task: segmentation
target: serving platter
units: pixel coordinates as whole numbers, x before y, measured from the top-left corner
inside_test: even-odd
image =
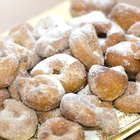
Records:
[[[101,130],[96,130],[90,129],[90,130],[85,128],[85,140],[122,140],[126,138],[137,131],[140,130],[140,115],[138,114],[128,114],[121,112],[117,110],[115,110],[119,119],[119,130],[118,134],[114,135],[108,135],[104,134]],[[46,11],[39,15],[27,21],[29,23],[33,26],[35,26],[38,22],[41,19],[45,17],[49,14],[54,14],[62,17],[67,20],[70,20],[71,18],[69,11],[69,2],[67,1],[64,2],[51,9]],[[6,32],[1,35],[2,36],[4,36],[8,33]],[[131,2],[132,4],[132,1]]]

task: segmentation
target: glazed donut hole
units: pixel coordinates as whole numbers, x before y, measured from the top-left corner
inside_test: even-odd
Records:
[[[57,108],[60,104],[61,99],[62,97],[65,93],[65,91],[63,87],[59,81],[55,78],[47,75],[39,75],[32,78],[19,78],[17,83],[18,85],[18,90],[20,94],[21,100],[28,106],[35,109],[35,110],[48,111]]]
[[[123,41],[125,42],[121,42],[107,49],[106,55],[105,56],[105,60],[108,66],[111,67],[115,66],[122,65],[127,73],[129,78],[131,79],[135,79],[136,74],[140,71],[140,61],[136,60],[135,57],[136,54],[139,48],[139,47],[136,43],[127,41]]]
[[[118,3],[112,10],[111,14],[110,16],[112,20],[113,20],[125,30],[127,31],[130,27],[132,25],[138,21],[140,21],[140,9],[138,7],[124,3]]]
[[[97,65],[93,65],[90,69],[88,74],[88,78],[89,86],[91,90],[92,93],[96,95],[102,100],[108,101],[112,101],[114,100],[123,94],[128,84],[128,80],[127,75],[122,72],[103,66]]]
[[[69,42],[70,42],[70,48],[73,55],[74,56],[78,59],[88,68],[89,68],[94,64],[98,64],[103,65],[104,63],[104,61],[103,54],[99,45],[95,29],[94,28],[91,24],[87,24],[79,28],[75,29],[71,34]]]
[[[6,99],[4,103],[4,109],[0,111],[0,125],[1,123],[0,132],[0,137],[4,138],[5,139],[23,140],[31,138],[35,133],[37,126],[38,121],[37,118],[36,113],[31,109],[27,107],[21,102],[11,99]]]
[[[42,124],[39,130],[38,137],[39,140],[46,140],[44,139],[53,140],[57,140],[55,139],[64,140],[68,139],[71,140],[84,140],[84,132],[81,126],[74,122],[72,122],[63,118],[59,117],[61,118],[57,117],[59,118],[54,118],[46,120],[46,122]]]
[[[58,108],[48,111],[37,111],[38,121],[40,124],[44,123],[46,120],[57,117],[63,117],[62,112],[61,114],[60,108]]]
[[[114,105],[117,109],[123,112],[130,113],[140,113],[140,102],[139,104],[140,96],[140,83],[138,82],[129,82],[128,86],[124,94],[117,99],[115,100]]]
[[[97,101],[94,96],[88,95],[90,96],[83,96],[71,93],[64,95],[61,101],[60,108],[62,112],[62,113],[66,118],[84,125],[82,126],[93,127],[97,126],[101,128],[105,133],[110,134],[116,133],[118,130],[118,120],[115,112],[112,108],[105,106],[107,105],[101,106],[102,105],[98,102],[95,101]],[[111,115],[108,115],[109,114]],[[105,120],[107,121],[104,121]],[[110,127],[111,126],[113,127]]]
[[[109,14],[110,13],[112,9],[115,5],[117,1],[118,0],[98,0],[100,1],[92,0],[87,1],[85,0],[78,1],[76,0],[71,0],[70,7],[70,12],[72,16],[80,16],[84,14],[88,13],[94,10],[99,10],[105,13],[105,14]]]
[[[46,75],[50,75],[56,78],[60,81],[64,88],[66,92],[74,92],[78,91],[83,87],[85,86],[86,82],[86,71],[84,66],[80,61],[73,57],[69,55],[65,54],[56,54],[52,56],[45,59],[39,63],[31,70],[30,75],[33,77],[37,75],[42,75],[40,74]]]

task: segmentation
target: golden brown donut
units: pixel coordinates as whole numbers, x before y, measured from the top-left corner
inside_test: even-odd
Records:
[[[62,112],[65,117],[71,120],[79,123],[85,126],[91,127],[98,126],[106,133],[110,134],[115,133],[117,132],[118,128],[118,120],[115,111],[111,108],[106,107],[102,107],[96,106],[97,105],[93,103],[96,101],[92,100],[89,96],[80,96],[76,94],[71,93],[64,95],[61,101],[60,108]],[[107,121],[104,121],[105,120]]]
[[[19,63],[17,59],[12,55],[8,55],[10,56],[5,56],[1,57],[0,62],[0,88],[4,88],[10,85],[16,76],[18,69]]]
[[[114,104],[117,109],[123,112],[134,113],[140,113],[140,83],[136,82],[129,82],[129,84],[124,94],[117,99],[115,100]]]
[[[99,45],[98,40],[95,29],[94,28],[91,24],[86,24],[80,28],[76,28],[71,34],[69,42],[70,44],[70,48],[73,55],[74,56],[78,59],[88,68],[90,68],[93,64],[97,64],[102,65],[104,64],[104,60],[102,51]]]
[[[4,108],[3,107],[3,104],[6,99],[10,98],[10,95],[7,89],[0,89],[0,109]]]
[[[111,21],[100,11],[94,11],[92,12],[87,14],[79,17],[72,18],[69,22],[70,25],[74,28],[80,27],[86,24],[91,24],[95,27],[97,34],[99,33],[106,32],[110,29],[111,25]]]
[[[117,98],[123,94],[126,88],[128,83],[128,79],[126,75],[124,73],[117,71],[113,69],[108,68],[108,67],[96,65],[93,65],[90,69],[88,74],[88,78],[89,86],[93,94],[97,95],[100,99],[107,101],[112,101]]]
[[[15,43],[16,44],[18,44],[23,47],[26,48],[28,54],[27,57],[27,68],[29,69],[36,65],[40,60],[40,58],[36,53],[36,41],[30,28],[27,26],[23,24],[21,27],[19,24],[19,28],[14,27],[12,27],[17,29],[13,29],[8,36],[7,38],[8,42],[9,40]]]
[[[111,15],[111,19],[113,20],[120,25],[123,29],[127,31],[130,27],[130,26],[134,24],[135,22],[140,21],[140,9],[138,7],[124,3],[120,3],[116,5],[112,10]]]
[[[42,124],[39,130],[38,137],[39,140],[84,140],[84,132],[81,126],[78,124],[74,122],[72,122],[63,118],[59,117],[58,118],[54,118],[46,120],[46,122]]]
[[[63,117],[62,112],[61,114],[60,108],[56,108],[56,109],[49,111],[44,112],[42,111],[37,111],[38,120],[40,124],[44,123],[45,121],[51,118],[58,117]]]
[[[35,133],[37,126],[38,121],[37,118],[35,111],[34,111],[26,106],[21,102],[11,99],[7,99],[4,103],[4,109],[0,111],[0,137],[10,140],[26,140],[32,137]]]
[[[51,75],[55,77],[60,81],[64,88],[66,92],[75,92],[80,90],[85,85],[86,81],[86,71],[83,64],[75,58],[69,55],[65,54],[57,54],[47,58],[39,63],[32,69],[30,73],[32,77],[38,75],[44,74],[47,75]]]
[[[55,17],[56,16],[49,16],[42,20],[37,26],[34,32],[40,32],[36,34],[40,34],[39,37],[40,37],[37,41],[37,52],[40,57],[48,57],[60,52],[68,48],[69,46],[69,38],[71,31],[72,28],[62,20],[63,21],[59,21],[60,20],[59,17],[56,17],[56,20]],[[58,18],[58,21],[56,21],[57,20]]]
[[[135,77],[135,76],[140,70],[140,61],[136,60],[134,57],[135,53],[138,51],[139,47],[136,43],[125,41],[123,42],[121,42],[107,49],[107,54],[106,52],[105,60],[108,66],[113,67],[111,66],[115,66],[122,65],[125,69],[125,70],[128,74],[129,78],[131,78]]]
[[[130,34],[134,35],[138,37],[140,37],[140,21],[135,23],[128,29],[127,33]]]
[[[10,93],[11,98],[16,100],[20,100],[21,98],[20,99],[20,94],[18,90],[17,83],[18,79],[22,77],[29,77],[29,75],[26,68],[26,64],[23,60],[21,63],[20,61],[19,68],[19,69],[16,76],[14,80],[10,85],[8,88],[8,89]]]
[[[62,97],[65,93],[64,89],[60,82],[55,78],[47,75],[39,75],[32,78],[19,78],[17,82],[18,86],[18,90],[20,94],[21,98],[21,99],[24,103],[30,107],[35,108],[33,109],[44,111],[48,111],[54,109],[60,105],[60,102]]]
[[[112,9],[115,5],[117,0],[97,0],[99,1],[95,0],[87,0],[89,1],[85,0],[71,0],[70,11],[72,16],[79,16],[90,12],[94,10],[98,10],[104,12],[105,14],[109,14]]]

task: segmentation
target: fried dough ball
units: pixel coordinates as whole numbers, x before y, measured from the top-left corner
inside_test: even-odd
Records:
[[[128,34],[126,34],[125,37],[125,41],[126,41],[130,42],[135,43],[139,46],[140,46],[140,38],[134,35]]]
[[[113,67],[111,66],[115,66],[122,65],[125,69],[125,70],[128,74],[129,78],[131,78],[135,77],[135,76],[140,70],[140,61],[136,60],[134,57],[135,53],[138,51],[139,47],[136,43],[125,41],[123,42],[121,42],[107,49],[107,54],[106,52],[105,60],[108,66]]]
[[[95,27],[97,34],[99,33],[106,32],[110,29],[111,25],[111,21],[100,11],[94,11],[90,13],[79,17],[72,18],[69,22],[70,25],[74,28],[80,27],[86,24],[91,24]]]
[[[125,30],[127,31],[130,27],[130,26],[134,24],[135,22],[140,21],[140,9],[138,7],[131,5],[123,3],[120,3],[116,5],[112,10],[111,15],[111,19],[112,19],[117,23]]]
[[[64,88],[66,92],[74,92],[78,91],[83,87],[85,86],[86,80],[86,71],[83,64],[75,58],[69,55],[65,54],[57,54],[47,58],[39,63],[32,69],[30,73],[32,77],[38,75],[44,74],[47,75],[51,75],[55,77],[60,81]]]
[[[3,104],[6,99],[10,98],[10,95],[7,89],[0,89],[0,109],[4,108],[3,107]]]
[[[58,18],[55,19],[55,17],[48,16],[40,23],[39,24],[36,28],[37,28],[35,32],[39,32],[40,36],[39,34],[40,38],[37,41],[37,52],[40,57],[48,57],[60,52],[68,48],[69,46],[69,38],[71,31],[72,27],[67,24],[63,21],[56,21]],[[41,26],[40,28],[38,27],[39,25]]]
[[[91,127],[98,126],[106,133],[110,134],[115,133],[117,132],[118,128],[118,120],[115,112],[112,108],[104,107],[100,107],[96,105],[94,99],[92,102],[92,99],[87,96],[80,96],[76,94],[70,93],[64,96],[61,101],[60,108],[62,112],[65,117],[71,120],[79,123],[85,126]],[[105,120],[107,121],[104,121]]]
[[[35,133],[37,126],[38,121],[37,118],[36,113],[31,109],[26,106],[21,102],[11,99],[7,99],[4,103],[4,109],[0,111],[0,137],[10,140],[26,140],[32,137]]]
[[[23,24],[24,25],[19,25],[18,27],[18,25],[14,27],[13,28],[8,37],[7,36],[7,40],[9,40],[15,43],[16,44],[18,44],[23,47],[26,48],[28,54],[27,57],[27,68],[30,69],[34,66],[40,61],[40,57],[36,54],[36,41],[30,28],[27,26]]]
[[[62,97],[65,93],[64,89],[61,84],[56,78],[46,75],[39,75],[32,78],[19,78],[17,84],[18,84],[18,88],[21,98],[21,99],[24,103],[30,107],[35,108],[33,109],[44,111],[48,111],[54,109],[60,105],[60,102]]]
[[[117,109],[124,112],[133,113],[140,113],[140,101],[139,103],[140,99],[140,83],[136,82],[129,82],[129,84],[124,94],[117,99],[115,100],[114,104]]]
[[[29,77],[29,75],[26,68],[26,64],[23,60],[21,63],[20,61],[19,68],[19,69],[17,73],[16,77],[13,82],[12,82],[8,88],[8,89],[10,93],[11,98],[16,100],[20,100],[21,98],[20,99],[20,94],[18,90],[17,83],[18,79],[22,77]]]
[[[107,101],[112,101],[114,100],[123,94],[126,88],[128,83],[128,79],[126,75],[123,73],[109,68],[104,66],[94,65],[93,65],[89,71],[88,78],[89,86],[93,94],[97,95],[100,99]]]
[[[134,35],[138,37],[140,37],[140,21],[135,23],[128,29],[127,33],[130,34]]]
[[[82,62],[85,66],[89,68],[94,64],[98,64],[102,65],[104,64],[104,60],[102,51],[99,45],[98,40],[95,29],[94,28],[91,24],[87,24],[79,28],[75,29],[72,33],[70,37],[70,48],[73,55]]]
[[[18,69],[19,63],[17,59],[11,55],[8,56],[2,57],[1,56],[0,63],[0,88],[4,88],[10,85],[16,76]]]
[[[44,112],[42,111],[37,111],[38,120],[40,124],[44,123],[45,121],[51,118],[58,117],[63,117],[62,112],[61,114],[60,108],[56,108],[56,109]]]
[[[99,1],[95,0],[87,0],[89,1],[85,0],[71,0],[71,4],[70,11],[72,16],[79,16],[90,12],[94,10],[98,10],[104,12],[105,14],[109,14],[112,9],[115,5],[117,0],[97,0]]]
[[[60,117],[56,118],[54,118],[46,120],[46,122],[42,124],[39,130],[38,139],[41,140],[84,140],[84,132],[82,128],[79,124],[76,123],[65,119]]]

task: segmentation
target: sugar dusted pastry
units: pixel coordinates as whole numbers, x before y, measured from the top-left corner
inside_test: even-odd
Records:
[[[99,45],[98,40],[95,29],[94,28],[91,24],[87,24],[80,28],[76,28],[71,34],[70,39],[70,48],[73,55],[74,56],[82,62],[85,66],[89,68],[94,64],[98,64],[102,65],[104,64],[104,60],[102,51]]]
[[[125,42],[121,42],[107,49],[107,54],[106,52],[105,60],[108,66],[113,67],[111,66],[115,66],[122,65],[125,69],[125,70],[128,74],[129,78],[133,79],[135,76],[140,70],[140,61],[137,61],[134,56],[136,52],[137,52],[139,48],[138,44],[137,44],[133,42],[123,41]]]
[[[112,101],[114,100],[123,94],[128,84],[128,79],[126,75],[126,74],[123,73],[109,68],[104,66],[94,65],[90,68],[88,75],[88,78],[89,86],[93,94],[97,95],[100,99],[107,101]]]
[[[58,140],[56,139],[63,140],[84,140],[84,132],[82,128],[79,124],[76,123],[65,119],[60,117],[56,118],[53,118],[46,120],[46,122],[42,124],[39,130],[38,137],[39,140]]]
[[[67,94],[62,98],[62,100],[60,106],[60,108],[62,112],[65,117],[71,120],[79,123],[85,126],[91,126],[89,127],[99,126],[105,133],[112,134],[117,132],[118,130],[118,120],[116,114],[112,108],[104,107],[100,107],[92,102],[91,98],[88,98],[88,96],[81,96],[71,93]],[[105,120],[107,121],[104,121]]]
[[[70,11],[72,16],[79,16],[90,12],[94,10],[100,10],[104,12],[105,14],[109,14],[112,9],[115,5],[117,0],[97,0],[99,1],[95,0],[87,0],[89,1],[85,0],[71,0],[71,4]]]
[[[115,100],[114,104],[117,109],[123,112],[134,113],[140,113],[140,101],[139,103],[140,99],[140,83],[138,82],[129,82],[129,84],[124,94],[117,99]]]
[[[48,111],[57,108],[60,104],[61,99],[62,97],[65,93],[64,89],[60,82],[55,78],[50,76],[44,75],[39,75],[32,78],[25,78],[23,77],[19,78],[17,82],[18,86],[18,90],[20,94],[21,98],[21,99],[24,103],[30,107],[35,108],[33,109],[44,111]]]
[[[54,55],[45,59],[39,63],[32,69],[30,73],[32,77],[34,76],[43,74],[44,75],[49,75],[53,76],[59,80],[63,86],[66,92],[74,92],[78,91],[83,87],[85,86],[86,80],[86,71],[84,66],[80,61],[73,57],[69,55],[65,54],[58,54]]]
[[[63,117],[62,112],[61,114],[60,108],[56,108],[56,109],[48,111],[43,111],[45,112],[41,111],[37,111],[38,120],[41,125],[43,123],[47,120],[53,118],[59,117]]]
[[[16,140],[26,140],[32,137],[35,133],[37,126],[38,121],[37,118],[35,111],[34,111],[23,104],[22,102],[11,99],[7,99],[4,103],[4,109],[0,111],[0,125],[1,123],[0,132],[0,137],[5,138],[3,139]]]
[[[123,3],[118,3],[112,10],[111,15],[111,19],[113,20],[120,25],[123,29],[127,31],[130,27],[130,26],[134,24],[135,22],[140,21],[140,9],[138,7],[131,5]]]

